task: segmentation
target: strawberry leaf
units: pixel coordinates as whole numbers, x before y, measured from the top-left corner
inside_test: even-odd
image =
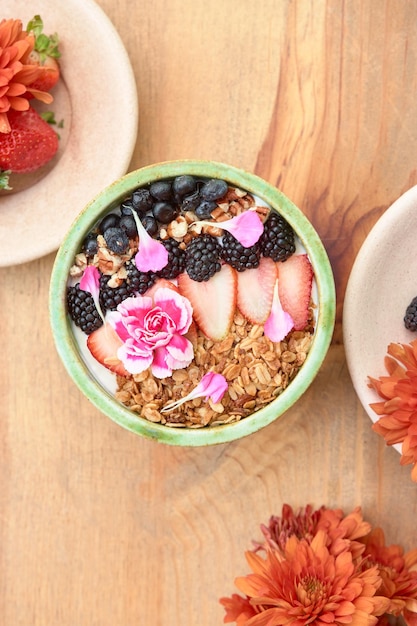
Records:
[[[61,56],[59,49],[59,36],[55,33],[49,36],[43,33],[43,22],[40,15],[35,15],[33,19],[29,21],[25,31],[32,32],[35,37],[35,44],[34,49],[40,54],[41,63],[43,63],[48,56],[56,59]]]
[[[4,190],[9,191],[13,189],[9,185],[9,177],[12,171],[8,170],[0,171],[0,190]]]

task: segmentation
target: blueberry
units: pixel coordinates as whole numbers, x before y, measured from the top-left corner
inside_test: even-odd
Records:
[[[159,201],[169,201],[172,196],[172,189],[170,181],[158,181],[151,184],[149,190],[152,197]]]
[[[130,199],[126,199],[128,200],[123,201],[120,206],[120,212],[122,216],[128,216],[132,214],[133,206],[132,200]]]
[[[153,200],[149,190],[147,189],[138,189],[133,192],[131,200],[134,209],[139,213],[145,213],[152,208]]]
[[[181,206],[181,210],[185,212],[186,211],[194,211],[201,202],[201,198],[199,190],[195,191],[195,192],[184,197]]]
[[[122,215],[120,219],[119,225],[126,233],[129,238],[133,238],[137,236],[137,230],[135,220],[130,210],[130,215]]]
[[[204,200],[196,207],[195,212],[196,216],[200,219],[206,219],[211,218],[211,213],[217,206],[217,205],[214,201],[210,201]]]
[[[211,201],[217,200],[223,197],[226,193],[228,189],[228,185],[224,180],[218,179],[211,179],[205,183],[202,187],[200,192],[203,199]]]
[[[150,216],[144,216],[141,220],[142,224],[149,235],[152,236],[156,235],[158,231],[158,226],[157,222],[154,217],[149,215]]]
[[[194,192],[196,188],[196,181],[193,176],[187,175],[182,175],[176,177],[173,182],[172,187],[174,193],[176,197],[182,198],[186,195],[190,194]]]
[[[129,245],[129,241],[128,237],[126,233],[122,228],[116,227],[111,227],[104,230],[103,236],[106,242],[108,249],[112,252],[117,254],[121,254],[125,253],[128,249]]]
[[[100,223],[98,228],[100,233],[103,234],[109,228],[116,227],[118,226],[120,217],[116,214],[115,213],[111,213],[102,219]]]
[[[88,258],[90,258],[94,256],[98,251],[97,237],[93,233],[89,233],[91,234],[88,234],[83,243],[82,249],[87,257]]]
[[[173,220],[176,216],[176,211],[174,207],[170,204],[166,202],[158,202],[153,206],[152,213],[155,219],[164,224],[167,224]]]

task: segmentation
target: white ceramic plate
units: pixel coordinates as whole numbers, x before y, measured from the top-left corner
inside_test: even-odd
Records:
[[[40,181],[26,190],[0,197],[0,266],[8,266],[30,261],[56,250],[73,220],[89,201],[105,187],[124,174],[128,169],[137,138],[138,111],[136,83],[128,56],[120,38],[113,25],[100,7],[91,0],[67,0],[61,3],[54,0],[38,0],[32,3],[25,0],[3,0],[0,17],[21,19],[24,27],[35,14],[40,14],[44,23],[44,33],[57,32],[60,39],[62,79],[54,92],[55,100],[47,109],[54,110],[57,121],[64,120],[61,154],[56,166]]]
[[[406,330],[404,326],[403,319],[407,306],[417,294],[417,263],[416,244],[417,222],[417,185],[402,195],[381,217],[371,230],[360,250],[354,263],[348,282],[345,298],[343,317],[344,341],[348,366],[354,387],[364,408],[373,422],[377,421],[377,417],[370,407],[370,403],[382,400],[377,393],[367,385],[368,376],[378,377],[386,374],[384,360],[389,343],[408,343],[417,337],[417,334]],[[401,451],[401,445],[395,445],[396,450]]]

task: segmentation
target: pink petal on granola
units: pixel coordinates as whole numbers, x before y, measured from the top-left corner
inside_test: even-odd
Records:
[[[205,398],[206,400],[210,398],[215,404],[221,400],[228,387],[228,383],[223,375],[210,371],[204,375],[200,382],[188,395],[177,401],[168,404],[160,410],[162,412],[166,412],[177,408],[187,401],[201,397]]]
[[[278,293],[278,281],[277,279],[274,289],[274,295],[270,314],[264,325],[264,334],[272,341],[276,343],[285,338],[290,331],[295,326],[291,315],[284,311],[281,304]]]
[[[262,222],[255,210],[250,209],[236,216],[229,220],[215,223],[216,227],[220,228],[229,232],[245,247],[249,247],[255,244],[262,235],[264,227]],[[199,224],[208,225],[213,225],[213,223],[208,221],[199,222]]]
[[[168,252],[162,243],[152,238],[148,233],[134,210],[132,210],[132,215],[135,221],[139,239],[138,250],[135,256],[135,263],[138,270],[144,272],[152,271],[156,272],[164,268],[168,262]]]
[[[98,269],[93,265],[88,265],[84,271],[82,277],[80,281],[79,286],[81,290],[86,291],[90,293],[93,299],[96,308],[104,324],[105,322],[104,315],[99,302],[99,285],[100,273]]]

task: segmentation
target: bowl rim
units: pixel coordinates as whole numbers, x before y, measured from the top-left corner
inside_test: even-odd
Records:
[[[56,349],[69,375],[94,406],[119,425],[136,434],[168,444],[183,446],[203,446],[229,442],[244,437],[261,429],[277,419],[297,401],[310,385],[317,374],[330,346],[334,328],[336,301],[334,277],[327,253],[315,229],[299,208],[278,189],[257,175],[236,167],[215,161],[184,159],[173,161],[165,161],[143,167],[128,173],[105,188],[90,201],[73,221],[57,252],[51,275],[49,295],[50,324]],[[206,178],[223,178],[230,184],[254,194],[281,213],[293,228],[306,250],[313,267],[318,297],[320,303],[312,345],[305,361],[292,383],[271,403],[239,421],[215,426],[194,428],[168,426],[151,422],[125,407],[100,385],[83,361],[77,346],[66,310],[66,288],[69,270],[85,236],[97,222],[103,214],[114,208],[136,188],[152,181],[174,177],[183,174],[189,174]]]

